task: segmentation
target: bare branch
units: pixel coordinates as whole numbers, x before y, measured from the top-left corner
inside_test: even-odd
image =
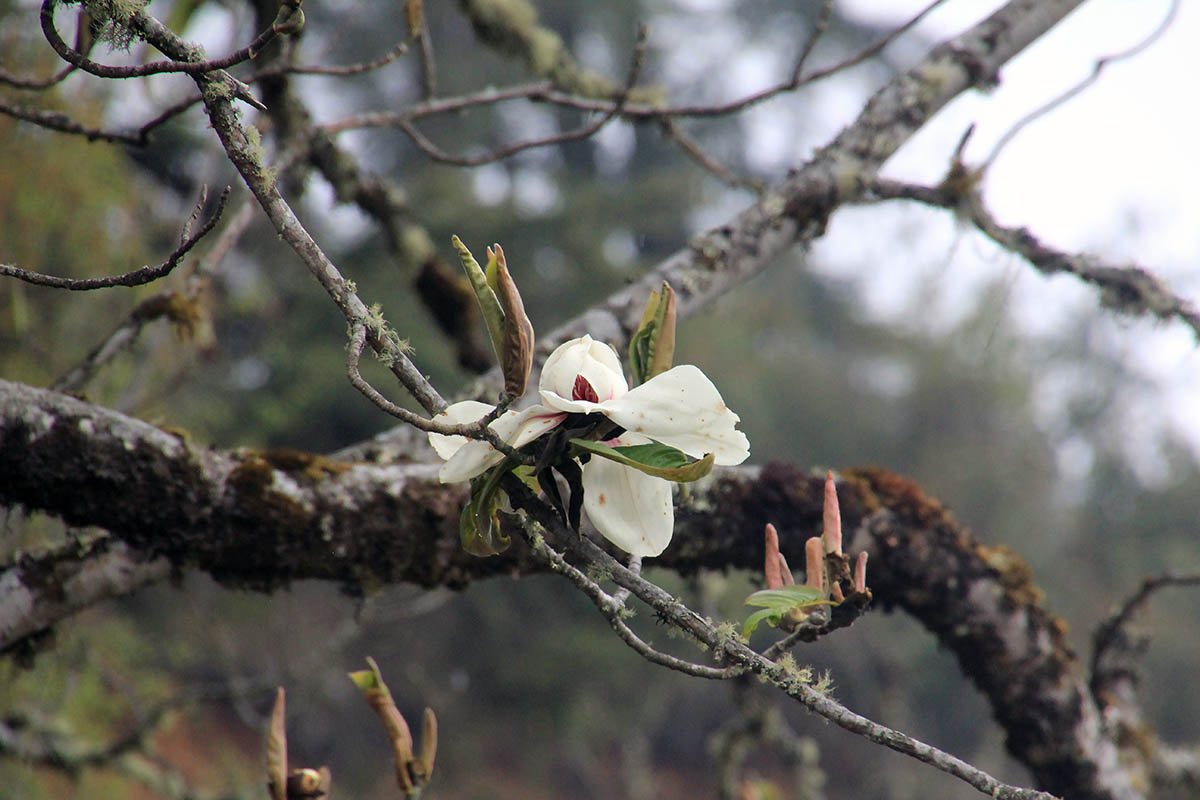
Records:
[[[86,126],[61,112],[12,104],[0,100],[0,113],[55,131],[83,136],[90,141],[101,140],[139,146],[144,145],[144,137],[125,131],[108,130]]]
[[[936,188],[877,178],[869,184],[871,199],[907,199],[951,210],[974,225],[997,244],[1019,255],[1044,274],[1068,273],[1100,289],[1102,305],[1130,315],[1149,314],[1163,320],[1175,319],[1190,327],[1200,342],[1200,310],[1175,294],[1154,274],[1141,266],[1120,267],[1108,264],[1091,255],[1069,253],[1047,246],[1026,228],[1002,226],[986,208],[969,180],[965,195],[959,182],[949,178]]]
[[[860,51],[834,64],[803,76],[795,78],[798,86],[812,83],[840,72],[874,57],[894,41],[913,27],[945,0],[933,0],[905,23],[885,34],[877,40]],[[800,66],[798,66],[795,73],[799,76]]]
[[[293,249],[334,301],[349,323],[366,325],[370,343],[405,387],[431,415],[441,411],[447,403],[403,352],[399,338],[381,316],[370,312],[354,290],[300,222],[280,193],[273,176],[262,161],[261,148],[253,144],[230,97],[226,72],[193,74],[201,93],[211,122],[231,163],[235,166],[283,240]],[[192,51],[192,47],[157,20],[140,10],[129,19],[129,25],[148,42],[170,57],[184,60]]]
[[[245,231],[253,217],[254,207],[247,200],[230,219],[209,250],[198,262],[188,280],[188,289],[183,293],[173,290],[157,294],[138,303],[121,323],[77,365],[62,375],[51,387],[56,391],[67,392],[76,391],[86,384],[98,370],[122,352],[133,346],[145,325],[153,320],[166,317],[190,334],[198,321],[195,310],[197,298],[203,288],[203,276],[211,272]]]
[[[1165,16],[1152,32],[1136,44],[1121,52],[1103,57],[1096,61],[1090,74],[1084,79],[1014,123],[998,140],[989,154],[977,168],[978,172],[986,172],[992,165],[1006,146],[1028,125],[1079,95],[1099,79],[1103,71],[1108,65],[1134,56],[1142,52],[1155,42],[1168,30],[1176,15],[1180,4],[1178,0],[1172,0]]]
[[[567,562],[562,555],[546,543],[537,524],[526,521],[526,535],[532,553],[552,571],[563,575],[591,600],[621,640],[648,661],[691,676],[719,680],[736,677],[742,670],[701,665],[661,652],[637,636],[622,618],[626,610],[622,601],[606,593],[600,586],[581,571]],[[626,594],[630,591],[628,587],[621,587]]]
[[[613,106],[595,121],[573,129],[544,137],[522,141],[475,156],[455,156],[442,150],[422,133],[409,119],[402,117],[396,119],[395,124],[412,139],[415,144],[433,160],[458,166],[476,166],[501,160],[528,149],[577,141],[589,138],[620,114],[638,79],[644,59],[647,34],[644,25],[639,31],[626,83]]]
[[[437,93],[437,71],[432,39],[430,33],[428,17],[424,12],[424,7],[421,0],[408,0],[405,4],[406,12],[419,17],[419,19],[409,19],[410,32],[420,46],[422,95],[425,99],[433,98]]]
[[[1051,794],[1005,784],[966,762],[927,744],[856,714],[820,692],[795,674],[794,668],[783,662],[774,662],[748,648],[737,636],[724,633],[656,585],[635,574],[588,539],[577,537],[563,525],[556,512],[535,498],[524,484],[513,478],[504,484],[514,505],[527,513],[563,547],[588,563],[611,574],[613,580],[653,608],[659,617],[694,639],[717,658],[754,673],[775,686],[816,714],[851,732],[935,767],[968,783],[981,792],[996,798],[1050,800]],[[591,596],[596,590],[576,582]],[[665,664],[675,669],[686,669],[685,665]],[[537,548],[537,542],[531,537],[530,548]]]
[[[340,77],[354,76],[377,70],[394,62],[407,53],[409,47],[405,42],[400,42],[384,55],[372,60],[343,66],[306,65],[293,65],[269,68],[258,73],[246,82],[251,83],[268,74],[286,74],[336,76]]]
[[[76,71],[78,67],[72,64],[62,69],[53,75],[46,78],[34,78],[19,76],[0,67],[0,83],[4,84],[16,89],[38,91],[48,89],[60,83]],[[81,7],[74,50],[83,53],[90,52],[95,40],[89,28],[87,10]]]
[[[219,71],[251,59],[278,35],[298,33],[303,20],[300,10],[300,0],[281,0],[279,14],[274,23],[258,35],[251,44],[223,58],[208,60],[200,60],[200,48],[193,48],[179,60],[159,61],[135,66],[121,67],[106,65],[88,59],[85,55],[66,43],[57,32],[53,17],[58,4],[55,0],[44,0],[40,16],[43,33],[55,51],[65,60],[90,74],[109,79],[121,79],[168,73],[200,74]]]
[[[268,590],[300,578],[330,579],[347,587],[404,581],[423,586],[458,586],[487,576],[534,573],[547,568],[522,545],[487,560],[465,556],[458,545],[458,525],[466,487],[439,485],[436,464],[349,464],[300,453],[198,449],[149,425],[59,394],[0,380],[0,505],[16,504],[60,517],[69,524],[102,526],[139,552],[151,552],[235,586]],[[939,637],[992,704],[1013,755],[1029,766],[1043,788],[1094,798],[1129,798],[1129,787],[1145,777],[1146,757],[1135,738],[1118,744],[1107,738],[1100,711],[1086,684],[1061,622],[1043,607],[1030,570],[1010,553],[985,548],[914,484],[894,474],[877,470],[847,470],[841,500],[844,526],[871,550],[872,588],[878,601],[903,607]],[[787,547],[821,531],[823,477],[777,463],[766,468],[721,469],[691,488],[705,512],[678,509],[675,538],[686,546],[670,548],[654,563],[684,575],[712,566],[756,571],[762,567],[761,532],[768,516],[784,523]],[[641,600],[646,589],[626,567],[600,559],[598,563]],[[672,606],[670,612],[694,635],[708,635],[709,624]],[[764,657],[736,648],[728,666],[771,663]],[[539,518],[551,531],[557,517]],[[559,544],[572,548],[573,533]]]
[[[740,177],[706,153],[696,141],[686,133],[676,120],[665,116],[659,121],[660,128],[666,137],[678,144],[682,151],[730,187],[748,189],[760,194],[764,188],[764,183],[759,180]]]
[[[161,265],[148,266],[119,275],[100,278],[72,279],[52,276],[0,263],[0,276],[13,277],[31,284],[75,291],[86,291],[118,286],[131,287],[144,285],[160,279],[171,273],[179,264],[183,258],[218,222],[224,210],[230,190],[229,186],[223,190],[214,213],[194,235],[189,233],[192,222],[201,211],[207,198],[207,187],[205,187],[181,236],[181,243]]]
[[[0,84],[4,84],[16,89],[31,90],[37,91],[51,88],[64,80],[78,68],[74,65],[69,65],[50,77],[44,78],[30,78],[19,76],[0,67]]]
[[[839,206],[865,197],[874,173],[946,104],[986,76],[990,76],[1079,5],[1083,0],[1012,0],[981,23],[939,45],[909,71],[892,79],[873,96],[858,117],[812,159],[766,191],[759,201],[731,219],[699,235],[637,280],[539,339],[537,363],[562,342],[586,333],[614,344],[626,343],[639,323],[646,296],[666,281],[676,288],[679,317],[683,319],[723,293],[762,271],[787,250],[807,247],[824,232],[828,219]],[[342,458],[388,458],[412,449],[411,432],[399,427],[341,452]],[[470,390],[469,396],[494,397],[500,392],[500,372],[494,369]]]
[[[807,38],[796,61],[792,74],[792,83],[798,85],[806,62],[819,41],[827,30],[832,19],[835,0],[824,0],[814,20],[814,25]]]
[[[56,622],[83,609],[166,579],[171,569],[168,559],[148,555],[120,542],[101,541],[89,548],[45,557],[23,556],[0,572],[0,652],[48,628]]]
[[[1093,635],[1093,650],[1091,660],[1091,670],[1093,689],[1111,677],[1106,673],[1113,671],[1122,672],[1132,668],[1131,660],[1140,655],[1144,648],[1138,644],[1128,630],[1137,612],[1148,602],[1155,593],[1165,588],[1174,587],[1200,586],[1200,574],[1181,574],[1166,573],[1159,575],[1146,577],[1139,589],[1115,608],[1099,625]]]

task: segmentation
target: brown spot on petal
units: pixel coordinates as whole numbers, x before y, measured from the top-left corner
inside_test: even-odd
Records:
[[[603,493],[599,493],[597,500],[598,505],[604,505],[606,502],[606,495]]]

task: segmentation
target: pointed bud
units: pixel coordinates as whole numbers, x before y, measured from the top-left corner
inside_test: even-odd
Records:
[[[410,764],[413,760],[413,740],[407,723],[396,706],[388,688],[384,682],[376,662],[368,656],[367,663],[371,669],[349,673],[349,677],[358,687],[383,724],[393,748],[396,775],[400,789],[407,794],[411,793],[415,786],[410,770]]]
[[[794,585],[795,581],[793,576],[790,570],[786,559],[782,553],[779,552],[778,559],[784,588],[785,587]]]
[[[826,553],[842,554],[842,530],[838,500],[832,472],[827,470],[824,490],[823,531],[822,537]]]
[[[436,716],[431,708],[426,707],[424,714],[422,736],[418,762],[421,775],[420,783],[426,783],[431,779],[435,762],[438,740],[438,728]]]
[[[768,523],[765,529],[766,552],[764,565],[765,581],[767,589],[777,589],[783,586],[782,572],[780,562],[781,554],[779,549],[778,536],[776,529],[772,524]]]
[[[806,563],[806,585],[819,590],[824,594],[824,568],[823,557],[824,557],[822,540],[817,537],[812,537],[807,540],[805,549]]]
[[[664,281],[660,290],[651,292],[639,325],[630,342],[629,361],[635,384],[640,384],[672,367],[675,347],[676,306],[674,290]]]
[[[267,762],[268,784],[273,800],[287,800],[287,750],[285,720],[285,692],[283,687],[278,687],[267,738]]]
[[[503,350],[505,313],[484,271],[464,243],[455,234],[451,240],[454,247],[458,250],[463,267],[480,308],[494,349],[499,357]]]
[[[524,308],[522,299],[507,267],[504,252],[499,244],[495,244],[495,250],[488,248],[488,265],[487,278],[498,300],[504,315],[501,341],[498,352],[505,381],[505,393],[512,397],[519,397],[524,394],[528,377],[532,369],[534,344],[534,330]]]
[[[422,0],[405,0],[404,7],[410,38],[416,39],[420,34],[423,22],[423,4]]]
[[[866,581],[866,570],[868,555],[865,551],[858,554],[855,564],[853,581],[854,591],[861,594],[867,592]]]

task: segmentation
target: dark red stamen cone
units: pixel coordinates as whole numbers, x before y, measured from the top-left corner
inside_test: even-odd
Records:
[[[598,403],[599,401],[598,395],[590,383],[581,375],[577,375],[573,388],[572,399]]]

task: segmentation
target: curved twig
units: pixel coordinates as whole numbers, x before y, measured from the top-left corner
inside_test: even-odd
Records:
[[[1180,5],[1179,0],[1172,0],[1164,17],[1156,28],[1142,40],[1123,51],[1098,59],[1087,77],[1041,106],[1030,112],[1013,124],[997,141],[989,154],[976,169],[981,173],[986,172],[996,160],[1005,147],[1028,125],[1062,105],[1081,93],[1099,79],[1104,69],[1110,64],[1135,56],[1149,47],[1165,33],[1173,21]]]
[[[937,748],[855,713],[819,691],[796,675],[792,666],[782,661],[774,662],[752,650],[737,637],[726,634],[658,586],[635,574],[588,539],[576,536],[565,527],[555,512],[536,498],[522,482],[512,478],[504,485],[514,506],[526,512],[563,548],[573,553],[584,562],[605,571],[617,585],[625,588],[656,611],[658,616],[701,644],[715,656],[744,671],[752,672],[778,688],[816,714],[851,732],[930,765],[964,781],[984,794],[1007,800],[1050,800],[1053,796],[1047,793],[1006,784],[974,766]],[[539,547],[535,536],[527,538],[532,549]],[[594,594],[596,590],[583,584],[584,593]]]
[[[57,277],[0,263],[0,276],[13,277],[31,284],[75,291],[86,291],[118,286],[133,287],[147,284],[164,277],[177,267],[187,253],[207,234],[213,229],[223,213],[231,188],[227,187],[223,190],[214,213],[194,234],[190,232],[192,224],[202,210],[207,198],[207,187],[205,187],[183,231],[180,244],[163,263],[156,266],[148,266],[119,275],[99,278],[75,279]]]
[[[1002,226],[984,205],[976,190],[968,180],[966,186],[949,178],[940,185],[933,187],[874,177],[868,184],[868,201],[905,199],[953,211],[999,245],[1019,255],[1044,274],[1069,273],[1101,290],[1101,302],[1108,307],[1127,314],[1151,314],[1163,320],[1176,319],[1189,327],[1200,342],[1200,309],[1174,293],[1164,282],[1148,270],[1138,266],[1113,266],[1085,253],[1070,253],[1050,247],[1026,228]]]
[[[408,118],[401,116],[394,122],[425,154],[436,161],[457,166],[478,166],[500,160],[529,149],[587,139],[596,133],[621,113],[640,75],[646,48],[647,32],[645,26],[640,26],[627,80],[615,103],[596,120],[583,126],[551,135],[523,141],[475,156],[456,156],[441,149],[420,131]]]
[[[54,12],[58,4],[55,0],[44,0],[40,15],[41,24],[44,35],[55,51],[65,60],[77,67],[95,76],[112,79],[122,79],[169,73],[203,74],[225,69],[251,59],[278,35],[296,33],[304,17],[297,22],[296,15],[300,14],[300,0],[281,0],[279,14],[273,24],[263,31],[247,46],[222,58],[207,60],[198,60],[199,48],[192,48],[186,60],[162,60],[134,66],[122,67],[107,65],[94,61],[65,42],[59,34],[54,23]]]

